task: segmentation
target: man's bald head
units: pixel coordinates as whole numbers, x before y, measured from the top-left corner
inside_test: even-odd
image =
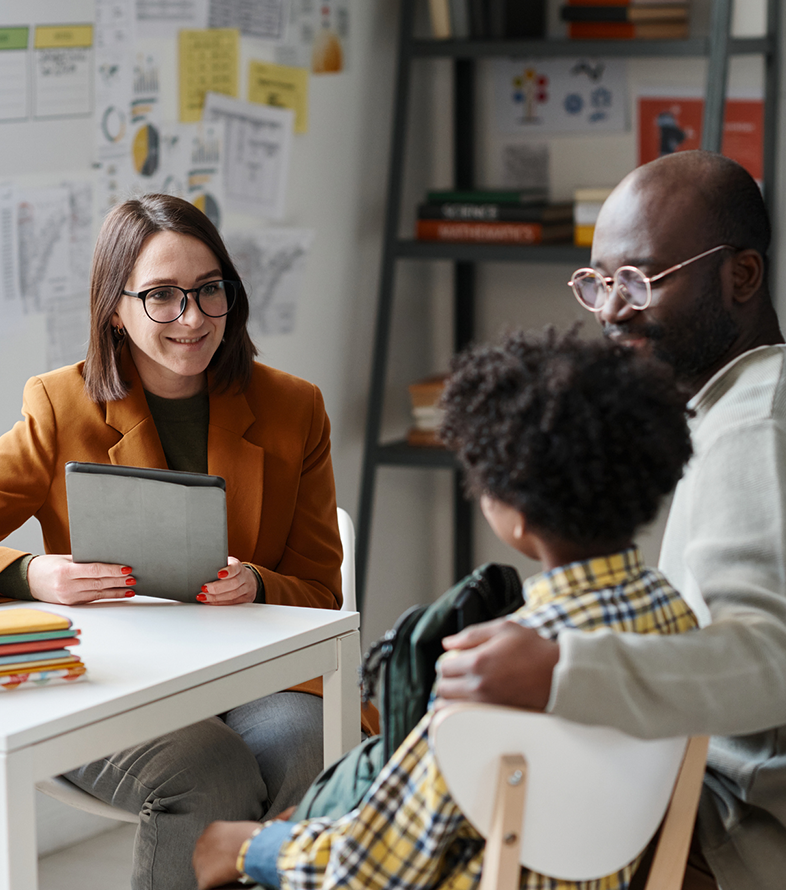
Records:
[[[749,173],[740,164],[718,153],[697,150],[672,153],[637,168],[623,180],[617,188],[635,191],[645,189],[660,196],[664,211],[686,199],[704,207],[708,239],[714,243],[727,243],[741,249],[752,248],[765,257],[770,246],[771,230],[768,215],[759,187]]]

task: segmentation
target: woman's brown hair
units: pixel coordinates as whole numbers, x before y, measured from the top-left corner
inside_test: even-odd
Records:
[[[158,232],[169,231],[197,238],[210,248],[220,263],[223,279],[240,282],[240,278],[217,229],[204,213],[183,199],[161,194],[151,194],[127,201],[113,208],[105,219],[98,236],[92,262],[90,286],[90,337],[84,371],[86,391],[94,402],[105,402],[123,399],[128,394],[128,383],[121,377],[120,362],[123,340],[116,338],[112,330],[112,317],[122,297],[123,290],[146,240]],[[253,360],[257,351],[247,331],[249,308],[247,295],[241,281],[233,307],[227,316],[225,334],[209,365],[214,387],[223,391],[235,385],[241,391],[249,384]]]

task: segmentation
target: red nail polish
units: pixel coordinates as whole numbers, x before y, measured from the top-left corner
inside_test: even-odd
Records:
[[[135,596],[135,593],[132,591],[126,591],[124,595],[126,598]]]
[[[224,570],[222,570],[218,572],[218,577],[221,579],[228,577],[228,571]]]
[[[127,586],[132,586],[136,584],[136,579],[132,577],[128,577],[125,582]]]
[[[207,596],[201,593],[196,596],[197,601],[203,602],[207,601]]]
[[[122,574],[127,575],[131,573],[132,572],[132,568],[127,566],[125,566],[121,568],[121,570]]]
[[[206,585],[202,585],[201,589],[202,593],[208,593],[208,591]]]

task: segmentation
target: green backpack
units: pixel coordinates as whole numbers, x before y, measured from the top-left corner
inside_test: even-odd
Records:
[[[295,822],[318,817],[339,818],[357,806],[385,764],[426,712],[436,677],[436,662],[443,651],[441,640],[467,626],[507,615],[523,605],[522,584],[516,568],[489,562],[480,567],[451,588],[430,606],[414,606],[399,618],[395,626],[373,645],[365,656],[360,670],[364,701],[368,701],[380,683],[381,734],[368,738],[323,771],[315,780],[290,819]]]

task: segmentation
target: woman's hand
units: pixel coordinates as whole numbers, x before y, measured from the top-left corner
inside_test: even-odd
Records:
[[[27,580],[32,596],[40,601],[64,605],[74,605],[92,602],[96,600],[135,596],[132,587],[137,583],[131,574],[132,568],[113,564],[93,563],[75,563],[70,555],[38,555],[27,566]]]
[[[249,568],[233,557],[229,557],[228,566],[218,572],[218,580],[203,585],[197,601],[212,605],[229,605],[254,602],[257,593],[258,583],[256,574]]]

